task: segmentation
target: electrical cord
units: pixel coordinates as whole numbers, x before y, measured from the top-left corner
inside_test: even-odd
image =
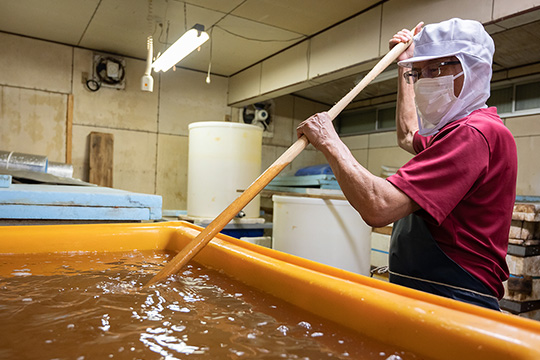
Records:
[[[86,81],[86,85],[89,91],[95,92],[99,90],[101,86],[101,84],[97,81],[93,79],[90,79]]]
[[[212,28],[216,27],[230,34],[231,35],[236,36],[242,38],[246,40],[262,42],[287,42],[299,40],[306,38],[306,36],[304,35],[295,38],[285,39],[262,39],[252,38],[238,34],[237,34],[218,25],[213,25]]]

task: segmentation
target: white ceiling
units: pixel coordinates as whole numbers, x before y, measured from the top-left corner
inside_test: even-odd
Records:
[[[150,0],[0,0],[0,31],[22,35],[55,42],[144,60],[146,56],[146,37],[153,34],[155,54],[164,50],[183,33],[197,23],[203,24],[211,36],[211,40],[202,46],[200,51],[188,55],[178,66],[206,72],[212,55],[212,74],[230,76],[280,51],[357,14],[382,1],[376,0]],[[505,69],[528,64],[540,63],[540,11],[534,11],[487,26],[496,43],[495,70]],[[353,85],[359,76],[352,76],[295,93],[300,96],[331,105],[341,98]],[[384,82],[370,85],[357,99],[395,93],[395,78]]]
[[[0,5],[0,31],[8,32],[85,48],[142,59],[146,59],[146,37],[153,34],[156,55],[197,23],[203,24],[213,40],[201,47],[200,52],[191,54],[181,62],[180,66],[207,72],[212,47],[212,73],[229,76],[306,38],[358,13],[379,1],[375,0],[326,0],[320,1],[288,0],[78,0],[1,0]]]

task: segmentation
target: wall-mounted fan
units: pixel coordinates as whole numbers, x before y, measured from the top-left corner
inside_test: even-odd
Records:
[[[250,105],[244,107],[242,113],[242,122],[248,124],[252,124],[261,127],[265,130],[268,130],[271,121],[270,110],[270,103],[261,103],[263,102]]]

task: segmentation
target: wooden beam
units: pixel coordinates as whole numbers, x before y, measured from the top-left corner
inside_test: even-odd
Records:
[[[74,106],[73,94],[68,94],[67,103],[66,126],[66,158],[65,160],[66,164],[72,164],[72,137],[73,115],[73,104]]]
[[[113,150],[114,138],[113,134],[96,132],[91,132],[89,136],[90,138],[89,174],[89,182],[100,186],[111,187],[113,186]]]

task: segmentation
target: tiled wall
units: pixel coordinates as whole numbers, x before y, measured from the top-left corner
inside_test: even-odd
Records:
[[[534,115],[508,118],[504,119],[506,125],[515,137],[518,153],[518,166],[517,195],[540,196],[540,162],[539,158],[540,152],[540,114]]]
[[[228,78],[213,75],[211,84],[205,84],[206,74],[179,68],[161,75],[154,74],[154,93],[140,92],[140,80],[145,68],[144,61],[126,58],[126,90],[119,90],[102,87],[98,92],[91,92],[83,85],[83,73],[91,72],[92,51],[4,33],[0,33],[0,44],[3,50],[0,54],[0,143],[0,150],[21,152],[48,156],[50,161],[61,162],[66,161],[67,94],[73,94],[74,102],[73,119],[72,161],[74,168],[74,177],[88,181],[88,135],[92,132],[104,132],[114,134],[114,160],[113,187],[130,191],[163,195],[163,209],[187,209],[188,124],[197,121],[223,121],[227,116],[238,122],[239,110],[228,107],[226,102]],[[289,96],[275,99],[274,135],[264,139],[262,169],[266,169],[296,140],[295,129],[298,123],[312,114],[325,109],[314,103]],[[310,146],[285,171],[296,169],[304,166],[324,162],[324,157]]]
[[[84,87],[82,73],[91,71],[92,51],[8,34],[0,33],[0,44],[3,50],[0,54],[0,143],[0,150],[46,155],[50,161],[64,162],[66,158],[66,121],[68,93],[74,95],[72,157],[75,177],[88,181],[88,135],[94,131],[114,134],[114,164],[113,187],[138,192],[162,195],[164,209],[186,209],[187,176],[188,124],[197,121],[222,121],[231,116],[231,108],[226,104],[227,78],[213,75],[211,84],[205,84],[206,74],[182,69],[167,72],[161,76],[154,74],[154,93],[140,91],[140,80],[145,68],[144,61],[126,58],[126,90],[119,90],[102,87],[98,92],[91,92]]]

